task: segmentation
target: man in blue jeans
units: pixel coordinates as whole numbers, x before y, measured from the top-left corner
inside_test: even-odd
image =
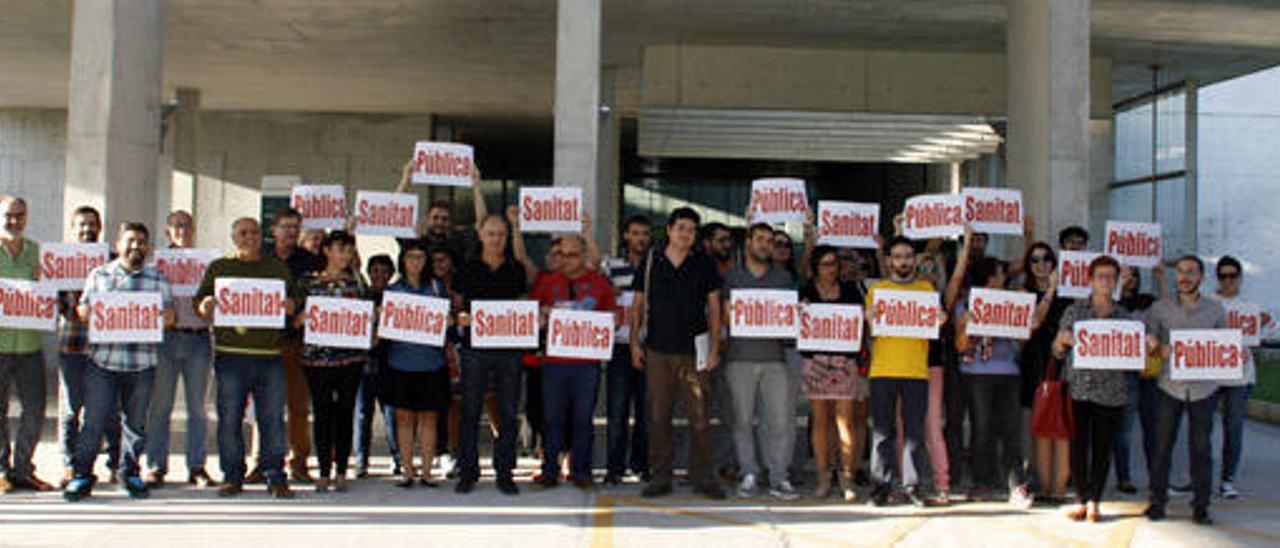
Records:
[[[629,325],[623,324],[616,331],[613,357],[606,369],[607,457],[605,485],[619,485],[628,468],[643,481],[648,481],[648,435],[645,373],[632,367],[630,344],[633,337]],[[604,265],[615,290],[615,299],[623,317],[627,318],[634,299],[634,283],[637,275],[644,275],[638,269],[650,246],[652,226],[647,218],[638,215],[627,219],[621,235],[625,243],[622,256],[606,260]],[[635,421],[634,428],[628,424],[633,416]]]
[[[92,343],[90,347],[91,365],[84,371],[84,424],[75,441],[76,447],[73,463],[74,476],[65,488],[64,497],[73,502],[89,496],[96,480],[92,472],[107,422],[119,422],[123,430],[118,474],[128,494],[134,498],[146,498],[150,492],[139,474],[139,465],[145,442],[145,427],[158,357],[158,344],[142,342]],[[107,293],[136,292],[158,294],[163,302],[163,325],[173,324],[172,297],[167,279],[155,267],[144,264],[149,251],[149,231],[145,225],[133,221],[121,224],[115,243],[118,258],[89,272],[77,309],[80,320],[90,321],[94,297]]]
[[[1172,454],[1184,411],[1189,417],[1189,441],[1191,477],[1194,495],[1192,500],[1193,522],[1207,526],[1213,523],[1209,515],[1212,470],[1210,437],[1218,387],[1216,381],[1175,381],[1171,379],[1169,336],[1172,330],[1226,328],[1226,313],[1218,301],[1201,297],[1199,286],[1203,276],[1203,262],[1193,254],[1177,259],[1175,265],[1177,294],[1175,298],[1158,300],[1150,309],[1145,319],[1148,331],[1160,339],[1160,356],[1166,361],[1157,382],[1158,388],[1155,392],[1155,446],[1150,467],[1150,504],[1144,513],[1152,522],[1165,519]]]
[[[188,484],[203,488],[216,485],[205,469],[208,425],[207,402],[212,369],[209,321],[196,313],[191,296],[174,297],[175,324],[165,332],[165,341],[161,348],[162,359],[157,368],[147,426],[148,437],[147,458],[150,469],[145,480],[150,488],[163,487],[168,468],[171,419],[179,375],[183,382],[187,416],[186,447],[186,463],[188,474]],[[194,241],[195,222],[188,212],[180,210],[168,214],[166,228],[171,248],[193,248]]]
[[[292,313],[302,296],[284,261],[262,254],[262,234],[259,222],[247,217],[236,220],[232,226],[232,239],[236,248],[235,256],[218,259],[209,265],[194,297],[199,315],[212,319],[221,296],[214,298],[215,280],[224,277],[270,279],[284,281],[286,288],[286,298],[279,328],[214,327],[214,368],[217,381],[218,444],[220,464],[225,475],[217,494],[224,497],[238,496],[242,491],[245,480],[245,446],[242,423],[249,398],[253,400],[255,419],[261,441],[259,465],[267,483],[268,494],[276,498],[293,498],[283,471],[284,450],[285,446],[283,416],[285,393],[285,376],[281,355],[285,315]]]
[[[1244,376],[1238,381],[1222,382],[1218,394],[1222,401],[1222,422],[1223,426],[1222,467],[1220,477],[1219,497],[1226,500],[1238,498],[1239,493],[1234,484],[1242,455],[1244,421],[1248,400],[1257,377],[1253,356],[1251,352],[1245,355],[1246,360]],[[1228,255],[1219,259],[1215,267],[1218,288],[1215,295],[1226,307],[1240,304],[1240,286],[1242,282],[1242,266],[1238,259]],[[1271,322],[1270,314],[1262,313],[1257,329],[1259,333]]]

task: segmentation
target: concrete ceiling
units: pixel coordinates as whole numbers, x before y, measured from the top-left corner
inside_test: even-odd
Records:
[[[165,85],[200,88],[204,108],[379,112],[426,112],[480,120],[548,119],[552,113],[555,41],[555,0],[168,0],[166,6]],[[800,47],[1004,51],[1005,0],[605,0],[604,63],[617,71],[620,91],[616,106],[628,114],[639,108],[639,67],[645,45],[664,43],[767,45]],[[1191,76],[1210,82],[1280,63],[1280,2],[1261,0],[1093,0],[1091,17],[1094,53],[1114,58],[1115,98],[1128,97],[1151,86],[1150,64],[1163,65],[1163,83]],[[65,107],[70,37],[71,0],[0,0],[0,107]]]

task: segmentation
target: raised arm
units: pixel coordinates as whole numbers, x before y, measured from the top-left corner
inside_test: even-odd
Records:
[[[1024,215],[1024,228],[1023,237],[1024,243],[1023,258],[1029,253],[1031,248],[1035,244],[1034,233],[1034,224],[1032,216],[1029,214]],[[1009,263],[1007,279],[1014,280],[1023,273],[1024,265],[1022,260],[1015,259]]]
[[[527,283],[531,286],[538,272],[538,268],[528,255],[524,239],[522,233],[519,228],[519,211],[517,206],[512,205],[507,207],[506,214],[507,218],[511,226],[512,250],[513,256],[517,262],[522,265],[526,273]]]
[[[411,176],[415,163],[415,159],[411,157],[402,167],[402,176],[393,192],[399,193],[403,193],[407,191],[411,181]]]
[[[472,178],[472,183],[471,188],[475,217],[475,230],[478,235],[481,224],[488,214],[487,209],[480,186],[481,177],[478,167],[473,161],[471,170]]]
[[[594,233],[593,226],[589,213],[584,211],[582,224],[585,243],[586,261],[586,269],[593,271],[598,271],[601,267],[603,259],[601,251]]]
[[[967,272],[969,251],[973,233],[971,226],[966,223],[963,243],[957,258],[955,271],[952,274],[950,280],[947,285],[944,300],[945,307],[949,310],[953,308],[962,288],[964,278]]]
[[[810,263],[813,251],[817,244],[817,231],[814,223],[815,221],[812,210],[806,210],[803,240],[804,245],[804,249],[797,267],[799,273],[802,281],[807,281],[811,279],[814,273],[810,270]]]

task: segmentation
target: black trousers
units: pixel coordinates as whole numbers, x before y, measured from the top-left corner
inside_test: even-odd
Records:
[[[1106,406],[1086,401],[1072,401],[1076,430],[1070,445],[1071,457],[1071,473],[1080,503],[1099,502],[1105,489],[1109,470],[1112,444],[1118,428],[1123,406]]]
[[[1020,401],[1021,379],[1016,375],[964,375],[965,385],[968,396],[972,430],[971,455],[971,477],[973,484],[986,488],[996,488],[1007,486],[1011,489],[1024,483],[1022,435],[1023,425]]]
[[[355,404],[356,397],[364,367],[363,363],[337,367],[303,367],[310,390],[313,414],[312,437],[319,466],[320,478],[328,478],[332,469],[340,477],[345,476],[352,447]]]
[[[1156,387],[1155,392],[1155,447],[1150,466],[1150,503],[1162,506],[1168,503],[1168,488],[1172,455],[1184,411],[1189,419],[1188,445],[1193,492],[1192,507],[1196,509],[1205,509],[1209,508],[1212,485],[1212,452],[1211,435],[1213,428],[1214,412],[1218,402],[1217,394],[1204,399],[1193,401],[1178,400]]]

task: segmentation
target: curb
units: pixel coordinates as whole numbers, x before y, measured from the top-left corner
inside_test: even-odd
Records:
[[[1276,425],[1280,425],[1280,404],[1250,399],[1247,405],[1247,416],[1252,419]]]

